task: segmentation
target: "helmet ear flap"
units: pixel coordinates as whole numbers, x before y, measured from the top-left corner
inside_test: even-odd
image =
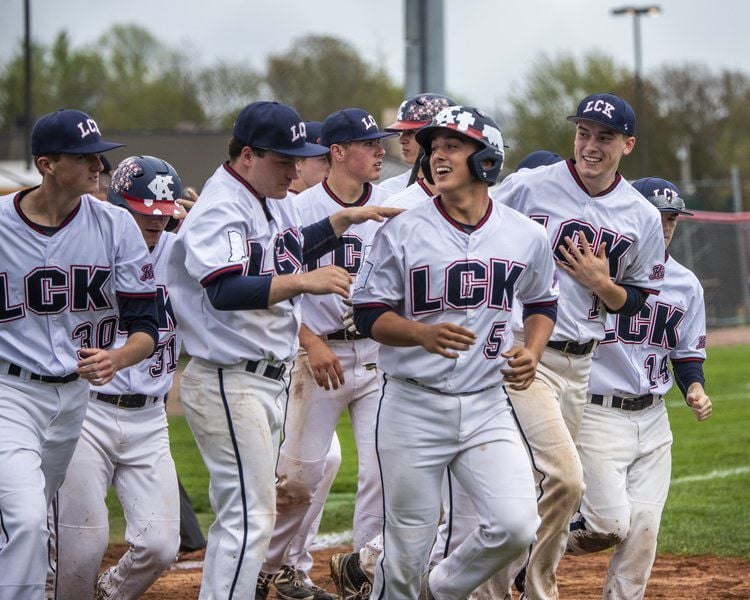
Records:
[[[468,158],[468,167],[470,172],[473,176],[481,181],[494,185],[497,181],[504,161],[504,154],[499,152],[495,149],[485,143],[483,147],[478,150]],[[483,162],[489,160],[492,164],[488,167],[484,167]]]

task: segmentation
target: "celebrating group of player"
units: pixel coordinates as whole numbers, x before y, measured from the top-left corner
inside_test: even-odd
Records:
[[[395,123],[381,131],[372,115],[355,107],[336,111],[320,123],[303,121],[293,108],[276,102],[252,102],[236,117],[228,156],[202,188],[200,198],[184,219],[178,202],[183,193],[178,173],[160,157],[132,156],[113,172],[105,203],[97,199],[102,153],[120,145],[103,141],[96,122],[80,110],[60,110],[39,119],[32,132],[32,151],[42,185],[0,199],[0,600],[55,598],[139,598],[172,562],[179,548],[179,492],[168,441],[165,405],[182,344],[191,358],[180,380],[180,401],[210,476],[209,496],[216,519],[209,530],[200,599],[266,599],[271,589],[282,600],[332,600],[309,579],[309,549],[342,455],[334,427],[348,407],[357,445],[359,473],[353,529],[354,553],[334,555],[330,571],[342,599],[510,599],[513,584],[526,599],[558,599],[555,571],[565,551],[580,554],[615,547],[604,588],[605,598],[642,598],[655,554],[658,529],[669,486],[671,435],[663,398],[675,379],[698,420],[710,417],[711,403],[704,390],[705,324],[702,290],[697,278],[664,251],[686,206],[674,184],[654,177],[629,183],[618,174],[619,161],[635,149],[635,114],[625,101],[611,94],[593,94],[575,112],[574,159],[536,152],[496,188],[506,153],[502,133],[488,114],[435,94],[420,94],[402,103]],[[98,573],[108,538],[106,492],[113,484],[123,505],[129,549],[117,565]],[[408,171],[379,185],[384,137],[398,134]]]

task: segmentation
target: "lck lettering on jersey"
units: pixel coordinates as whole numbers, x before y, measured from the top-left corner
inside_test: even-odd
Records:
[[[72,266],[68,272],[56,267],[43,267],[34,270],[24,277],[24,300],[22,304],[11,305],[9,299],[7,273],[0,273],[0,322],[6,322],[25,317],[26,308],[37,315],[58,314],[69,308],[73,312],[80,311],[112,309],[112,305],[105,292],[105,286],[111,275],[111,268],[96,266]]]
[[[614,343],[618,341],[625,344],[640,345],[646,343],[651,346],[672,349],[676,348],[679,341],[679,326],[685,315],[685,311],[677,307],[660,302],[656,302],[653,306],[647,302],[638,314],[630,317],[617,314],[615,321],[615,329],[607,330],[602,344]]]
[[[560,250],[560,246],[567,248],[566,236],[577,242],[579,248],[581,247],[580,238],[580,232],[582,232],[593,252],[596,253],[598,248],[602,243],[606,243],[606,255],[608,259],[610,276],[614,278],[618,276],[623,259],[634,245],[633,240],[616,232],[604,228],[596,229],[591,224],[578,220],[569,220],[561,224],[552,248],[556,261],[566,262]],[[534,220],[540,222],[538,218]]]
[[[443,289],[438,291],[439,295],[433,296],[430,265],[414,267],[410,272],[411,290],[411,310],[413,315],[425,314],[442,311],[447,307],[457,310],[465,310],[477,308],[487,303],[488,307],[500,310],[510,311],[512,307],[515,285],[526,266],[522,264],[499,259],[490,259],[490,266],[478,260],[464,260],[455,262],[445,269]]]
[[[274,253],[274,269],[265,268],[266,251],[264,245],[258,242],[247,240],[247,252],[248,260],[243,274],[248,275],[289,274],[299,273],[302,269],[302,245],[297,231],[293,229],[287,229],[283,234],[277,235],[273,243]]]
[[[349,274],[354,275],[358,274],[362,264],[364,244],[362,239],[359,236],[351,234],[344,234],[339,239],[339,245],[332,253],[332,264],[345,269]],[[309,270],[313,270],[322,267],[323,258],[307,265]]]

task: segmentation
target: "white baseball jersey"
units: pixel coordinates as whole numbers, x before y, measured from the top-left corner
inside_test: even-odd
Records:
[[[428,352],[421,347],[394,347],[381,345],[378,364],[388,374],[399,379],[414,379],[422,384],[448,393],[474,391],[502,382],[501,369],[507,365],[501,353],[514,345],[508,322],[513,302],[520,301],[527,305],[553,305],[557,299],[552,255],[543,228],[516,212],[491,201],[486,214],[470,235],[444,211],[439,198],[432,200],[394,217],[381,228],[374,239],[372,249],[355,285],[354,303],[362,307],[388,306],[404,318],[434,325],[443,322],[451,322],[472,330],[477,336],[477,342],[454,361]]]
[[[307,225],[315,223],[345,208],[369,205],[380,206],[390,195],[375,184],[365,183],[363,193],[357,201],[351,204],[346,204],[339,199],[324,181],[296,196],[294,201],[303,223]],[[353,225],[340,237],[341,245],[318,259],[314,265],[308,265],[308,268],[317,268],[333,264],[347,270],[353,278],[360,270],[373,237],[381,224],[376,221],[367,221],[361,224]],[[305,294],[302,299],[303,323],[318,335],[331,333],[343,329],[341,316],[348,308],[341,297],[335,294],[319,295]]]
[[[390,196],[383,204],[385,206],[398,208],[409,209],[419,205],[434,197],[432,193],[423,182],[420,178],[417,181],[401,191]]]
[[[292,274],[301,272],[303,239],[295,199],[289,196],[283,200],[262,199],[226,162],[219,167],[205,185],[200,200],[190,212],[181,227],[168,258],[167,282],[176,316],[182,331],[186,351],[192,356],[220,364],[235,364],[245,360],[291,360],[297,352],[300,320],[300,301],[293,298],[279,302],[265,309],[221,311],[214,308],[203,288],[216,277],[231,272],[252,275]]]
[[[638,315],[630,317],[619,315],[609,315],[606,335],[594,355],[589,382],[589,392],[593,394],[612,395],[636,395],[653,394],[664,395],[672,387],[673,378],[668,366],[668,361],[703,361],[706,357],[706,327],[703,289],[695,274],[669,256],[665,265],[666,271],[664,284],[658,298],[650,297]]]
[[[135,393],[161,397],[168,393],[172,384],[173,374],[177,367],[182,339],[176,325],[170,297],[166,287],[167,257],[170,249],[176,238],[176,234],[164,232],[151,253],[154,269],[157,292],[157,310],[159,334],[159,340],[154,353],[151,357],[131,367],[118,371],[113,379],[104,385],[96,388],[97,392],[118,395],[131,394]],[[127,333],[119,330],[114,347],[123,346],[127,339]]]
[[[568,246],[564,240],[566,236],[576,240],[582,230],[594,253],[601,243],[606,242],[611,278],[620,284],[627,284],[639,287],[651,294],[658,294],[664,277],[664,244],[659,211],[618,174],[612,186],[597,196],[591,197],[577,175],[573,162],[569,160],[551,165],[517,172],[508,176],[493,193],[494,199],[522,213],[545,227],[556,260],[564,260],[558,246]],[[603,338],[606,312],[602,302],[588,289],[564,272],[560,271],[560,299],[556,326],[550,339],[556,341],[570,340],[582,343]],[[514,318],[513,328],[519,332],[523,324]]]
[[[389,178],[378,183],[378,186],[390,194],[398,193],[406,188],[411,175],[412,169],[410,169],[399,175]]]
[[[116,338],[118,315],[117,296],[150,298],[155,295],[153,265],[143,238],[132,216],[126,211],[88,195],[83,195],[77,208],[68,216],[54,235],[47,236],[21,212],[20,204],[27,191],[0,197],[0,358],[40,375],[63,376],[76,371],[79,350],[84,347],[111,348]]]

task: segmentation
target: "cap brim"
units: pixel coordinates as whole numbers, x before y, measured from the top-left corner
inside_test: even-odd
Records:
[[[308,142],[303,145],[295,148],[277,148],[269,147],[265,149],[284,155],[298,157],[309,157],[320,156],[330,152],[329,148],[325,146]]]
[[[419,129],[430,123],[428,119],[427,121],[397,121],[387,127],[384,128],[384,131],[389,132],[393,132],[410,131],[414,130]]]
[[[61,150],[58,152],[69,154],[90,154],[101,153],[125,146],[125,144],[115,143],[111,142],[99,141],[100,142],[93,143],[78,147]]]
[[[143,200],[133,198],[123,193],[128,209],[139,214],[151,216],[160,216],[175,217],[176,205],[174,201],[160,200],[151,201],[149,205]]]
[[[634,133],[625,131],[625,130],[612,126],[610,122],[601,119],[589,117],[583,118],[575,115],[567,116],[567,120],[577,124],[581,121],[588,121],[597,123],[605,126],[613,131],[629,136],[634,136]]]
[[[351,142],[362,141],[366,141],[376,139],[380,139],[397,135],[397,132],[387,132],[377,132],[365,135],[350,139],[335,142],[331,142],[331,144],[341,144]]]
[[[694,216],[694,213],[692,213],[684,209],[678,209],[666,207],[667,208],[661,208],[657,209],[661,212],[666,213],[676,213],[681,215]]]

